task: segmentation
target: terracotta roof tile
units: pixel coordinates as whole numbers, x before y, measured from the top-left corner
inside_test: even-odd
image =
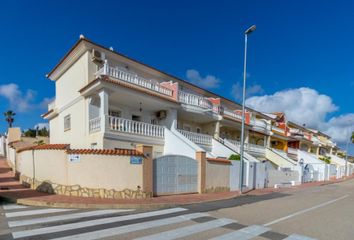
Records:
[[[69,154],[88,154],[107,155],[112,155],[131,156],[144,156],[143,153],[133,149],[68,149],[66,152]]]
[[[231,164],[231,161],[227,159],[221,158],[207,158],[207,161],[226,164]]]
[[[65,150],[69,148],[70,146],[70,144],[45,144],[41,145],[38,145],[25,147],[18,150],[16,151],[19,152],[25,151],[28,150]]]
[[[50,110],[45,113],[40,116],[43,117],[44,117],[48,115],[54,111],[52,108],[51,110]]]

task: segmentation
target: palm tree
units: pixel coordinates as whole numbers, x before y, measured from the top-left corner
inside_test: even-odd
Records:
[[[8,110],[8,111],[4,113],[5,118],[6,116],[5,120],[8,122],[9,128],[11,128],[14,121],[14,116],[17,114],[11,110]]]

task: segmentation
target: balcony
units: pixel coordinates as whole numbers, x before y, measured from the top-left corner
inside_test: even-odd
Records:
[[[213,104],[206,99],[205,97],[189,93],[188,93],[181,90],[179,92],[179,102],[189,105],[200,107],[200,108],[213,110]]]
[[[226,108],[223,109],[223,114],[232,118],[242,121],[242,113],[237,113],[239,112],[232,111]]]
[[[244,150],[250,153],[265,154],[265,147],[263,146],[249,143],[245,143],[244,146]],[[238,147],[241,147],[241,142],[236,140],[229,139],[225,139],[229,142]]]
[[[164,139],[164,126],[156,125],[143,122],[135,121],[128,119],[120,118],[118,117],[108,116],[108,125],[107,130],[114,132],[118,132],[130,134],[150,137],[158,139]],[[103,130],[101,127],[102,122],[100,117],[98,117],[93,119],[89,120],[89,132],[92,133],[97,132]]]
[[[272,126],[272,130],[279,133],[284,134],[285,134],[285,130],[276,126]]]
[[[212,136],[210,135],[198,133],[187,131],[179,129],[177,130],[185,137],[191,141],[199,145],[199,144],[202,145],[211,146],[212,144]]]
[[[89,122],[89,132],[92,133],[97,132],[101,130],[101,117],[97,117],[93,119],[90,119]]]
[[[109,66],[107,62],[105,62],[104,66],[95,73],[99,76],[106,75],[116,79],[123,81],[127,83],[135,85],[170,97],[174,96],[173,95],[173,90],[172,90],[161,85],[158,81],[154,80],[150,80],[142,77],[132,72],[130,72],[123,68],[117,66],[113,67],[114,66]]]
[[[164,126],[156,125],[143,122],[135,121],[118,117],[108,116],[108,124],[110,130],[118,132],[128,133],[130,134],[146,136],[155,138],[159,138],[163,139],[164,137]]]
[[[264,121],[257,119],[252,119],[251,122],[251,124],[254,130],[256,131],[260,131],[265,133],[269,133],[271,128],[271,125]]]

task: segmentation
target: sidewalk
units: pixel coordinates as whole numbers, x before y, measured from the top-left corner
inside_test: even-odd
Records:
[[[238,192],[210,193],[206,194],[193,194],[177,195],[156,197],[148,199],[105,199],[81,197],[75,197],[42,193],[36,191],[22,186],[19,181],[14,178],[14,175],[6,162],[6,159],[0,157],[0,198],[10,202],[15,202],[19,204],[37,206],[45,206],[69,208],[95,208],[100,209],[107,208],[125,208],[146,209],[150,209],[168,207],[197,203],[209,202],[234,198],[240,195]],[[298,189],[325,185],[343,181],[346,179],[339,179],[340,180],[321,182],[316,182],[306,183],[300,186],[289,188],[282,188],[278,189],[270,188],[253,190],[246,193],[246,195],[255,196],[263,195],[275,192],[290,192]],[[346,178],[349,179],[353,179],[354,177],[353,176]]]

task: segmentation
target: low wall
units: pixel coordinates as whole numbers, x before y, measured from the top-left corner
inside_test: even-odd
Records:
[[[299,178],[299,172],[297,171],[285,171],[273,170],[269,170],[268,173],[268,187],[273,187],[277,184],[289,183],[293,181],[296,182],[298,182]]]
[[[140,156],[143,161],[139,164],[132,164],[130,160],[131,155],[122,155],[112,154],[113,150],[106,154],[88,153],[78,153],[72,154],[65,150],[48,149],[44,150],[28,150],[17,152],[17,170],[20,175],[20,179],[23,184],[42,192],[54,193],[63,195],[74,196],[109,198],[147,198],[152,196],[152,192],[143,192],[143,186],[144,182],[143,177],[143,167],[145,162],[150,159]]]
[[[217,161],[209,160],[207,160],[206,163],[205,185],[205,192],[215,192],[230,191],[230,171],[231,163],[225,163]]]

